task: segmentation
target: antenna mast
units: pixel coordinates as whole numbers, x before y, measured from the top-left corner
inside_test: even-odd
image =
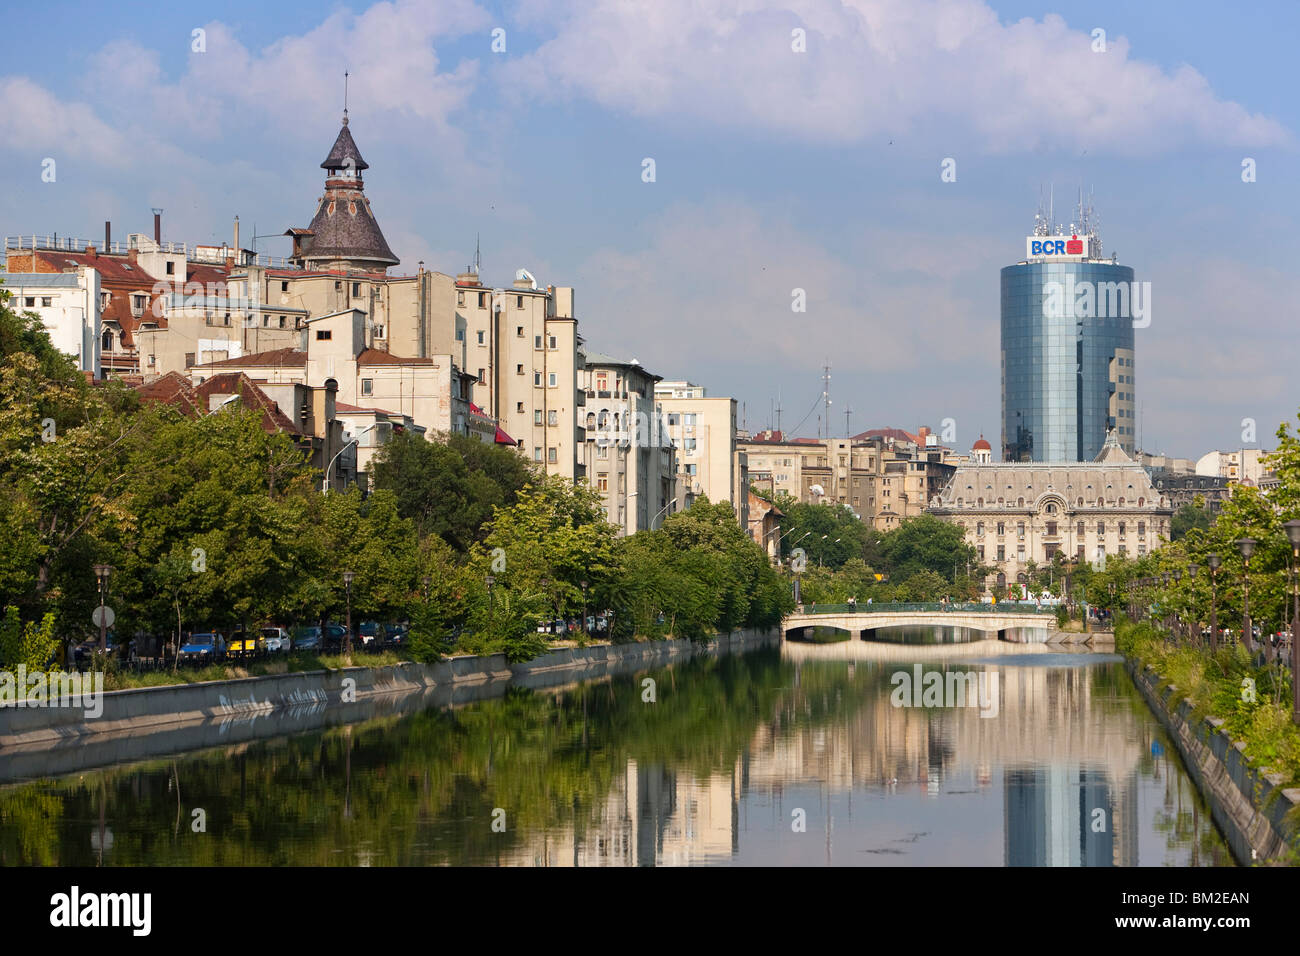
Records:
[[[829,358],[823,368],[823,376],[824,388],[823,392],[824,412],[822,419],[822,424],[824,428],[826,439],[831,437],[830,413],[829,412],[831,401],[829,394],[830,372]],[[821,431],[819,428],[819,438]]]

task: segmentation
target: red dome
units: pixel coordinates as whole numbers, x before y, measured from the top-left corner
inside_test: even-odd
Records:
[[[991,451],[991,446],[989,442],[984,439],[982,435],[973,445],[971,450],[987,450]]]

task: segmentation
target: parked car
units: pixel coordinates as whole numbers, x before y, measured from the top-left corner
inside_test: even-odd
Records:
[[[306,626],[298,629],[292,639],[292,650],[320,650],[321,644],[321,628],[317,626]]]
[[[334,623],[328,623],[325,628],[322,650],[331,653],[337,653],[342,649],[347,630],[344,626]]]
[[[233,656],[252,656],[265,652],[267,648],[265,637],[258,631],[247,633],[241,630],[233,633],[228,643],[227,653]]]
[[[99,651],[99,637],[95,636],[74,646],[73,651],[74,664],[81,665],[90,661],[93,655]],[[111,658],[121,657],[124,650],[123,646],[119,644],[114,633],[110,630],[106,635],[106,644],[107,656]]]
[[[407,625],[401,624],[394,624],[386,628],[386,640],[388,644],[401,646],[408,641],[409,629]]]
[[[358,627],[358,636],[361,643],[366,646],[376,646],[376,642],[381,643],[385,640],[386,632],[385,626],[375,620],[362,621]]]
[[[210,661],[223,659],[226,653],[226,642],[224,636],[219,632],[197,632],[183,640],[180,650],[180,661]]]
[[[261,628],[261,634],[265,641],[266,651],[271,654],[280,653],[287,653],[291,648],[291,639],[289,633],[285,628],[269,626]]]

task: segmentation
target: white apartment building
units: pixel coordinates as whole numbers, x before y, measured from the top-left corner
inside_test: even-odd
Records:
[[[589,484],[601,494],[608,519],[625,534],[659,526],[676,505],[677,455],[667,431],[665,419],[654,397],[654,385],[661,378],[648,372],[635,360],[622,360],[582,348],[580,380],[586,396],[582,461]]]
[[[16,313],[33,312],[39,317],[56,349],[76,359],[80,370],[101,378],[101,297],[99,273],[93,268],[78,265],[74,270],[58,273],[11,273],[0,275],[1,287],[12,294],[9,305]]]
[[[697,496],[704,495],[712,502],[729,501],[732,505],[742,528],[748,528],[748,465],[746,453],[737,446],[736,400],[728,397],[708,397],[705,387],[684,381],[661,382],[655,385],[654,396],[664,415],[669,436],[677,450],[678,466],[678,483],[677,496],[680,508],[688,508]]]

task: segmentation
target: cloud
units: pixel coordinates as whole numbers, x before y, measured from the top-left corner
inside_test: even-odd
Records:
[[[1106,53],[1094,52],[1091,34],[1071,29],[1059,15],[1002,25],[994,11],[978,0],[758,0],[739,6],[731,0],[660,0],[652,5],[602,0],[578,8],[541,0],[520,5],[519,20],[544,30],[553,21],[554,36],[505,67],[507,86],[517,97],[582,98],[644,118],[682,118],[827,143],[853,143],[876,137],[922,137],[931,142],[965,142],[987,154],[1021,153],[1041,148],[1131,155],[1161,153],[1190,143],[1262,146],[1290,144],[1292,135],[1278,122],[1216,97],[1203,76],[1187,65],[1169,73],[1133,58],[1123,37],[1109,37]],[[795,28],[806,30],[806,53],[793,52],[791,34]]]

